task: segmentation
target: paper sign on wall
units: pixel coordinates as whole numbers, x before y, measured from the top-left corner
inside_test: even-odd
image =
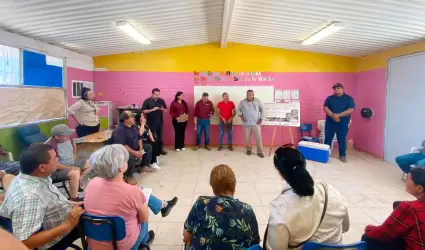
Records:
[[[299,90],[297,89],[292,89],[291,92],[291,99],[294,100],[298,100],[299,98]]]
[[[282,96],[283,94],[281,89],[275,89],[275,102],[278,101],[282,100]]]
[[[288,100],[289,100],[291,95],[291,94],[290,90],[284,90],[283,93],[283,98],[281,99]]]

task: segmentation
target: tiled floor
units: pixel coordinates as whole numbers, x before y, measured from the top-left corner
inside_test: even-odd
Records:
[[[219,152],[215,150],[209,152],[204,150],[179,152],[169,151],[168,155],[161,158],[162,171],[153,173],[144,173],[137,176],[140,184],[153,188],[153,194],[166,200],[178,195],[179,202],[168,217],[164,218],[150,214],[150,228],[156,232],[156,238],[153,246],[153,250],[168,249],[182,249],[182,230],[184,221],[193,203],[199,195],[212,195],[212,191],[208,183],[210,170],[215,166],[224,163],[232,167],[237,177],[236,197],[253,206],[259,223],[260,235],[263,236],[269,213],[268,203],[280,192],[283,184],[273,166],[272,157],[261,159],[255,156],[245,156],[242,147],[233,152],[225,151]],[[344,243],[359,241],[365,225],[381,223],[390,214],[393,200],[412,199],[404,190],[404,183],[400,178],[402,173],[394,166],[357,151],[349,151],[348,156],[349,163],[341,164],[335,157],[327,165],[315,162],[308,162],[308,169],[316,180],[323,180],[337,188],[345,197],[348,203],[351,225],[350,230],[344,236]]]
[[[260,236],[263,237],[269,214],[268,204],[282,189],[283,183],[273,166],[272,157],[261,159],[256,156],[246,156],[242,148],[238,148],[233,152],[225,151],[219,152],[215,150],[209,152],[205,150],[176,152],[170,150],[168,155],[161,157],[161,172],[136,174],[136,178],[142,186],[153,188],[153,194],[162,199],[170,199],[175,196],[179,197],[179,202],[167,218],[151,213],[149,227],[157,233],[152,250],[179,250],[183,248],[182,237],[183,224],[189,212],[194,201],[201,195],[212,195],[212,191],[209,185],[209,174],[212,168],[219,164],[227,164],[233,168],[238,182],[236,188],[236,198],[248,203],[253,207],[259,224]],[[396,167],[366,154],[352,150],[348,154],[348,163],[344,164],[332,157],[328,164],[324,164],[308,161],[308,169],[315,179],[324,181],[332,185],[344,195],[348,204],[351,224],[349,232],[343,235],[344,244],[360,240],[365,225],[382,223],[390,213],[392,209],[392,202],[396,200],[409,200],[413,199],[404,190],[404,182],[400,179],[401,171]]]

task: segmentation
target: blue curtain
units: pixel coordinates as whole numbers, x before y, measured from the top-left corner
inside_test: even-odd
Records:
[[[26,86],[51,87],[63,88],[63,69],[64,68],[52,65],[48,65],[46,59],[46,55],[41,54],[34,52],[23,50],[23,85]]]

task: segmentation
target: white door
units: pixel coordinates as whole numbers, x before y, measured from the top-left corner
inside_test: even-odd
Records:
[[[411,148],[415,146],[420,146],[425,137],[425,53],[418,53],[390,59],[388,63],[387,74],[387,102],[384,157],[385,161],[395,163],[394,158],[399,155],[409,153]]]

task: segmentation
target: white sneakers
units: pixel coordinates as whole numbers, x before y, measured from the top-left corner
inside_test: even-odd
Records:
[[[154,163],[150,165],[150,167],[156,170],[161,170],[161,166],[160,168],[157,163]]]
[[[183,148],[180,150],[184,151],[187,149]]]
[[[176,152],[185,151],[187,149],[184,148],[180,148],[182,149],[176,149]]]
[[[180,149],[176,149],[176,152],[180,152],[181,150]]]

